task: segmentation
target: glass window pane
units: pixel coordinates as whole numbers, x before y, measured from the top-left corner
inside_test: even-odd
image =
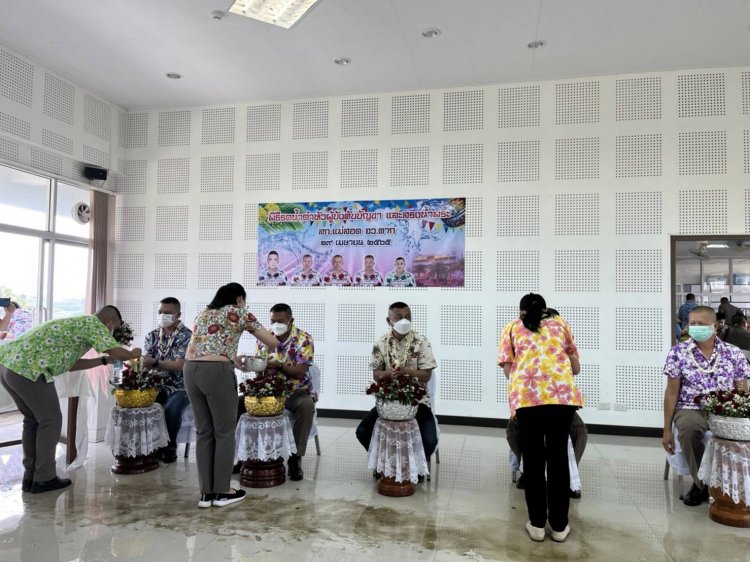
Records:
[[[46,178],[7,167],[0,166],[0,223],[40,230],[48,230],[48,201],[50,181]]]
[[[91,206],[91,192],[82,188],[57,182],[57,196],[55,226],[55,232],[62,234],[75,236],[83,238],[89,238],[90,232],[90,223],[81,224],[73,218],[79,203],[84,203]]]
[[[89,249],[85,246],[76,246],[59,243],[55,245],[54,258],[52,318],[54,319],[85,314],[85,304],[88,287]]]
[[[36,323],[38,302],[37,301],[40,242],[39,238],[0,232],[0,246],[3,250],[3,260],[8,264],[13,264],[13,267],[3,267],[0,273],[0,297],[10,298],[21,306],[21,310],[14,313],[8,332],[3,338],[8,339],[19,335]],[[0,308],[0,317],[4,316],[5,310]]]

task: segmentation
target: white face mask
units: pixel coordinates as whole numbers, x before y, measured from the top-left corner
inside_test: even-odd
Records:
[[[172,314],[159,314],[159,323],[161,327],[167,327],[171,325],[174,321],[174,315]]]
[[[273,323],[269,326],[269,330],[276,336],[282,336],[288,331],[289,327],[287,324],[281,323],[275,322],[277,323]]]
[[[398,334],[403,335],[408,334],[411,330],[411,321],[407,319],[402,319],[392,325],[392,327]]]

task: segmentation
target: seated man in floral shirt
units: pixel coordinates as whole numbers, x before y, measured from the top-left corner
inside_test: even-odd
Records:
[[[374,269],[375,259],[371,254],[364,257],[364,269],[357,272],[354,276],[354,286],[383,286],[384,282],[382,274]]]
[[[158,312],[159,327],[147,334],[143,350],[145,367],[160,369],[165,378],[160,386],[157,402],[164,406],[164,414],[169,437],[168,446],[160,452],[162,460],[167,463],[175,462],[177,458],[176,451],[177,447],[176,438],[180,428],[183,411],[189,406],[189,400],[185,389],[182,369],[185,362],[185,357],[192,333],[181,321],[181,307],[179,299],[168,297],[161,300]]]
[[[747,391],[750,366],[739,348],[724,342],[716,337],[716,313],[710,306],[696,306],[689,314],[688,334],[691,338],[672,347],[666,358],[664,373],[668,378],[664,398],[664,423],[662,444],[668,455],[675,452],[675,437],[671,427],[674,423],[682,452],[693,479],[693,485],[682,501],[685,505],[696,506],[708,500],[708,487],[698,477],[699,466],[704,452],[703,438],[708,428],[707,422],[695,401],[696,397],[714,390],[730,390],[734,388]]]
[[[321,280],[319,272],[313,269],[312,270],[313,262],[313,258],[309,253],[303,256],[302,261],[303,267],[292,275],[292,286],[321,286]]]
[[[411,329],[411,312],[409,306],[401,301],[390,305],[386,321],[389,327],[389,331],[376,341],[373,347],[369,366],[373,373],[373,379],[376,381],[399,374],[406,374],[417,378],[426,386],[432,376],[432,372],[437,366],[429,340],[424,336]],[[425,456],[428,462],[438,443],[437,429],[434,416],[430,406],[430,397],[428,393],[419,404],[416,416],[424,447]],[[369,448],[374,427],[378,417],[377,411],[374,407],[365,417],[356,430],[356,437],[366,450]]]
[[[386,275],[385,284],[386,286],[399,287],[417,287],[416,281],[413,275],[405,270],[405,259],[402,257],[398,257],[394,262],[394,270],[390,272]]]
[[[284,270],[278,268],[279,260],[279,255],[274,249],[267,254],[267,268],[261,271],[258,277],[258,285],[271,286],[284,286],[288,284],[287,276]]]

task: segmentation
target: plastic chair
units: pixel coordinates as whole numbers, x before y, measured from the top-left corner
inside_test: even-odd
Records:
[[[308,372],[311,382],[311,393],[314,397],[314,401],[317,402],[317,397],[319,396],[321,381],[321,373],[319,367],[313,363],[308,368]],[[320,456],[321,452],[318,433],[317,420],[317,407],[313,417],[313,423],[307,440],[314,438],[317,455]],[[284,414],[292,421],[293,414],[290,410],[284,409]]]
[[[436,464],[440,464],[439,445],[440,430],[437,417],[435,413],[436,409],[437,389],[437,378],[435,370],[433,370],[431,377],[428,382],[427,386],[430,399],[431,409],[434,419],[436,428],[436,432],[438,440],[438,445],[434,452]],[[432,470],[430,465],[429,469],[431,474]],[[428,480],[431,478],[428,474]]]
[[[189,404],[182,412],[180,429],[176,437],[176,443],[184,443],[185,447],[184,458],[187,459],[189,455],[190,443],[194,442],[196,438],[196,431],[192,408]]]
[[[674,453],[670,455],[668,453],[666,456],[663,480],[668,480],[670,468],[674,469],[678,476],[678,481],[682,487],[682,476],[690,476],[690,471],[688,465],[682,452],[678,437],[678,432],[674,422],[672,425],[672,430],[675,442],[675,449]],[[705,447],[712,436],[711,431],[706,431],[702,440]]]
[[[580,491],[582,488],[579,472],[575,457],[575,453],[573,447],[572,440],[569,436],[568,441],[568,457],[570,480],[570,489],[573,491]],[[515,454],[512,450],[509,450],[509,464],[512,474],[512,482],[516,483],[518,474],[521,470],[522,462]]]

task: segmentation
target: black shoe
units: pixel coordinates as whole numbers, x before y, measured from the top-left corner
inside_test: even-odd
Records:
[[[525,489],[526,483],[524,474],[521,474],[516,483],[516,488],[519,489]]]
[[[239,461],[233,466],[232,473],[233,474],[239,474],[244,463],[243,461]]]
[[[701,489],[694,483],[691,487],[689,491],[685,494],[683,499],[683,503],[688,506],[697,506],[708,500],[709,495],[708,486],[704,485]]]
[[[34,494],[60,489],[70,486],[72,482],[70,479],[61,479],[58,477],[53,478],[53,479],[41,482],[34,482],[29,491]]]
[[[215,506],[225,506],[233,504],[244,500],[246,496],[246,492],[243,490],[233,490],[233,493],[228,494],[226,493],[222,493],[216,494],[215,500],[214,498],[211,505]]]
[[[212,506],[213,500],[215,500],[218,494],[212,493],[206,493],[201,495],[201,497],[198,503],[198,508],[207,508]]]
[[[26,479],[26,478],[22,480],[22,492],[30,492],[32,488],[33,480],[30,478]]]
[[[301,481],[304,477],[303,471],[300,465],[301,458],[297,455],[290,455],[288,462],[288,475],[291,481]]]
[[[169,464],[169,463],[173,463],[177,461],[177,455],[176,451],[169,448],[164,448],[161,457],[162,462]]]
[[[419,476],[418,474],[418,483],[420,483],[424,482],[425,478],[425,476],[420,474]]]
[[[581,490],[570,490],[570,498],[576,499],[580,499],[582,495],[582,494]]]
[[[381,477],[381,473],[380,473],[375,470],[374,472],[373,470],[373,478],[377,480],[379,480]]]

